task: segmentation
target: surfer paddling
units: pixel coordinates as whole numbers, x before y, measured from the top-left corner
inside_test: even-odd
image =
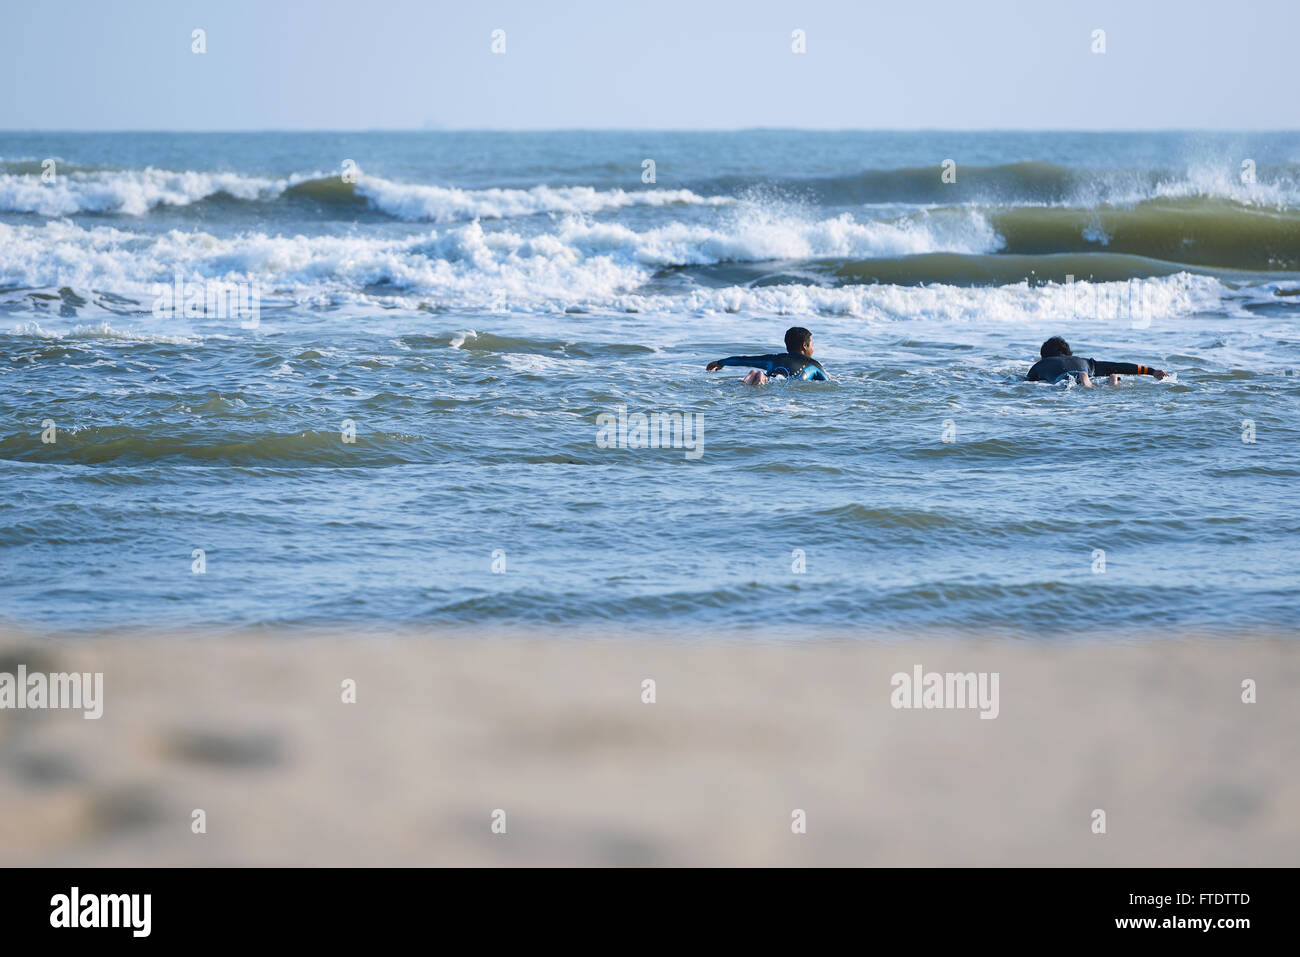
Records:
[[[812,333],[804,327],[792,327],[785,332],[784,338],[786,349],[785,353],[750,356],[732,356],[707,363],[706,371],[715,371],[725,366],[744,366],[754,369],[742,379],[746,385],[761,386],[776,378],[812,380],[827,380],[828,376],[819,362],[812,358],[814,349]]]
[[[1104,377],[1112,384],[1118,383],[1120,375],[1150,375],[1161,381],[1169,375],[1165,371],[1148,366],[1129,363],[1111,362],[1074,356],[1067,342],[1062,337],[1056,336],[1044,342],[1040,349],[1041,359],[1033,365],[1026,376],[1026,380],[1059,383],[1069,376],[1084,387],[1093,387],[1093,376]]]

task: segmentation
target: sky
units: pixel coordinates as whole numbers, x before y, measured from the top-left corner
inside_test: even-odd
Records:
[[[517,2],[416,0],[64,0],[56,5],[0,0],[5,49],[0,61],[0,129],[90,130],[657,129],[1176,129],[1285,130],[1300,128],[1300,101],[1293,69],[1300,2],[1290,0],[1132,0],[1099,2],[1002,0],[690,0]],[[195,29],[205,31],[206,53],[192,52]],[[505,53],[493,53],[493,30],[504,30]],[[804,31],[806,53],[792,52],[794,30]],[[1093,52],[1095,30],[1105,30],[1105,53]]]

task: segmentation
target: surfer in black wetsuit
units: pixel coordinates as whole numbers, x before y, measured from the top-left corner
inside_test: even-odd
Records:
[[[1147,366],[1128,363],[1117,363],[1073,356],[1069,346],[1063,338],[1056,336],[1044,342],[1040,350],[1041,359],[1033,365],[1026,376],[1026,380],[1058,383],[1068,376],[1074,378],[1083,387],[1093,386],[1092,376],[1107,377],[1112,384],[1117,383],[1119,375],[1152,375],[1158,380],[1166,378],[1168,374],[1162,370]]]
[[[754,356],[734,356],[709,362],[705,371],[714,371],[725,366],[746,366],[756,370],[746,375],[743,381],[749,385],[765,385],[771,377],[783,376],[789,379],[818,380],[827,380],[828,376],[819,362],[813,358],[813,339],[810,331],[801,327],[792,327],[785,332],[786,353]]]

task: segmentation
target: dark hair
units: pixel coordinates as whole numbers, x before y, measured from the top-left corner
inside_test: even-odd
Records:
[[[1072,355],[1071,350],[1067,342],[1061,336],[1054,336],[1043,343],[1040,350],[1040,354],[1042,358],[1046,358],[1054,356],[1068,356]]]
[[[784,336],[784,340],[787,352],[792,355],[801,353],[804,346],[811,340],[812,336],[811,332],[807,329],[802,327],[792,327],[785,332]]]

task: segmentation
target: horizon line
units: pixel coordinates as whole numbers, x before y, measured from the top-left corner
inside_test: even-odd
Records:
[[[412,126],[408,127],[307,127],[295,128],[271,127],[212,129],[127,128],[0,127],[0,134],[135,134],[212,135],[245,134],[300,134],[317,133],[340,134],[385,133],[485,133],[521,134],[556,133],[742,133],[765,132],[799,133],[1016,133],[1135,134],[1148,133],[1297,134],[1300,130],[1280,128],[1190,127],[1123,127],[1101,128],[1073,127],[814,127],[780,126],[710,127],[591,127],[575,126],[545,127],[464,127]]]

